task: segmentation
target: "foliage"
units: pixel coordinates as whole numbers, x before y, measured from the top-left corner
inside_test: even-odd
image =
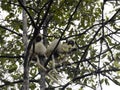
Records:
[[[27,0],[26,6],[22,6],[19,1],[22,0],[2,0],[0,3],[1,7],[0,8],[0,87],[4,90],[16,88],[16,89],[20,89],[22,85],[23,79],[23,58],[22,58],[24,50],[23,37],[22,39],[23,30],[22,23],[23,25],[22,16],[22,10],[25,9],[27,13],[27,20],[28,30],[27,35],[30,37],[34,36],[34,34],[40,31],[43,35],[45,31],[48,34],[44,36],[47,38],[47,46],[53,39],[58,38],[66,39],[69,38],[74,38],[77,44],[78,49],[74,54],[69,56],[63,65],[55,66],[60,75],[65,75],[67,79],[67,82],[63,84],[60,88],[68,90],[72,90],[72,86],[68,85],[79,85],[79,90],[82,90],[87,87],[95,90],[100,83],[101,89],[103,83],[109,86],[109,80],[113,81],[115,84],[120,85],[120,76],[119,78],[120,69],[119,58],[120,54],[119,49],[120,49],[119,42],[119,20],[120,16],[119,15],[120,9],[116,7],[119,5],[119,1],[111,1],[101,2],[98,0]],[[40,79],[37,64],[30,64],[30,86],[31,90],[39,88],[39,84],[38,80]],[[107,5],[111,5],[117,9],[109,12],[112,14],[103,14],[107,11],[105,7]],[[58,88],[53,83],[52,85],[47,77],[48,88]]]

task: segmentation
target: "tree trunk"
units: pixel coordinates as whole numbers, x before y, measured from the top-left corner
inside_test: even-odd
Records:
[[[46,73],[43,69],[43,71],[40,70],[40,74],[41,76],[39,84],[40,84],[40,90],[45,90],[46,86],[45,81],[45,77]],[[44,65],[45,58],[42,58],[42,60],[41,59],[38,60],[41,60],[41,61],[40,61],[41,65],[45,66]]]
[[[24,70],[23,83],[22,90],[29,90],[29,67],[28,58],[25,57],[27,57],[26,53],[27,55],[26,51],[27,53],[27,47],[28,45],[27,40],[28,42],[27,33],[27,18],[25,10],[23,10],[23,36],[24,50]],[[23,0],[23,5],[26,6],[26,0]]]
[[[50,16],[46,17],[46,18],[43,24],[44,28],[43,26],[43,42],[46,47],[47,47],[47,37],[45,36],[49,35],[47,33],[47,28],[50,20]],[[45,80],[46,72],[45,71],[41,71],[41,75],[40,84],[40,90],[45,90],[46,88]],[[46,59],[44,57],[41,62],[42,66],[43,64],[43,67],[46,61]]]

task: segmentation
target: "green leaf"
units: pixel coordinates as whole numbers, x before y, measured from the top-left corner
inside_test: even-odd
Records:
[[[105,79],[105,84],[108,85],[109,85],[109,83],[108,79]]]

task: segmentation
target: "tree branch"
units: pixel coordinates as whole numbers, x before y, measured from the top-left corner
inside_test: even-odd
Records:
[[[0,56],[0,58],[23,58],[22,54],[21,56],[16,56],[4,55],[5,56]]]
[[[100,27],[94,35],[93,37],[84,51],[84,52],[81,58],[81,62],[83,60],[86,54],[86,53],[88,50],[90,46],[94,40],[98,33],[102,28],[103,27],[107,24],[113,20],[114,20],[115,16],[119,13],[120,9],[113,15],[113,16]],[[79,67],[79,64],[81,63],[78,63],[77,67],[76,65],[76,71]]]
[[[0,89],[1,88],[5,86],[15,84],[24,82],[22,81],[24,80],[20,80],[12,82],[7,81],[3,80],[2,80],[4,84],[2,85],[0,85]],[[39,81],[40,80],[36,80],[32,79],[34,80],[30,80],[30,82],[34,82],[38,83]]]
[[[8,31],[21,37],[22,37],[22,34],[20,34],[12,30],[7,28],[4,26],[0,25],[0,28],[4,29]]]
[[[32,25],[34,28],[38,30],[38,28],[37,28],[33,19],[26,7],[24,6],[21,0],[18,0],[19,3],[24,10],[25,10],[29,17]]]
[[[84,75],[73,78],[72,80],[65,84],[61,90],[65,90],[65,88],[71,84],[73,82],[81,79],[89,76],[100,74],[110,72],[115,72],[120,71],[120,69],[118,69],[114,68],[116,69],[103,70],[99,71],[99,70],[91,72],[92,73],[84,74]]]
[[[76,5],[75,9],[71,15],[70,16],[68,20],[67,26],[65,28],[61,34],[61,35],[57,44],[54,49],[51,53],[45,64],[45,66],[46,68],[50,60],[51,55],[52,56],[60,42],[65,32],[68,28],[72,19],[72,18],[77,11],[78,8],[82,0],[79,0],[78,4]]]

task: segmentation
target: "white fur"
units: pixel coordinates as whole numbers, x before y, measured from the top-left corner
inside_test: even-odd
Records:
[[[45,57],[48,58],[46,57],[46,51],[48,50],[46,48],[43,43],[42,40],[40,42],[35,42],[35,45],[34,45],[34,51],[33,51],[33,44],[30,50],[30,57],[36,57],[37,60],[37,64],[40,69],[44,70],[46,73],[47,69],[40,63],[40,60],[39,60],[40,58],[38,57],[40,55],[40,56],[45,56]],[[51,75],[51,73],[46,74],[49,76],[50,79],[52,79],[55,82],[60,85],[60,82],[58,81],[58,78],[54,78],[54,76]],[[55,72],[56,77],[59,76],[58,73]],[[33,52],[34,52],[34,53]]]
[[[45,55],[46,51],[46,47],[44,46],[42,42],[39,42],[35,44],[35,53],[39,55]]]
[[[59,45],[58,42],[59,40],[60,39],[55,39],[55,40],[51,42],[51,43],[47,48],[47,57],[48,55],[48,58],[51,53],[55,48],[57,44],[58,44],[57,49],[56,47],[56,51],[60,54],[64,54],[69,52],[72,47],[72,45],[68,45],[67,43],[61,43],[61,42],[60,40]]]
[[[41,56],[43,55],[44,56],[45,55],[46,56],[45,54],[46,54],[47,49],[46,48],[42,42],[43,41],[35,43],[35,45],[34,45],[34,51],[33,51],[33,45],[31,46],[31,49],[30,49],[30,55],[34,54],[33,55],[41,55]],[[34,53],[33,53],[34,52]]]
[[[55,39],[55,40],[51,42],[51,43],[47,48],[47,57],[48,55],[48,58],[51,53],[55,48],[59,40],[60,39]],[[56,49],[56,50],[60,51],[59,50],[61,46],[61,42],[60,41]]]

